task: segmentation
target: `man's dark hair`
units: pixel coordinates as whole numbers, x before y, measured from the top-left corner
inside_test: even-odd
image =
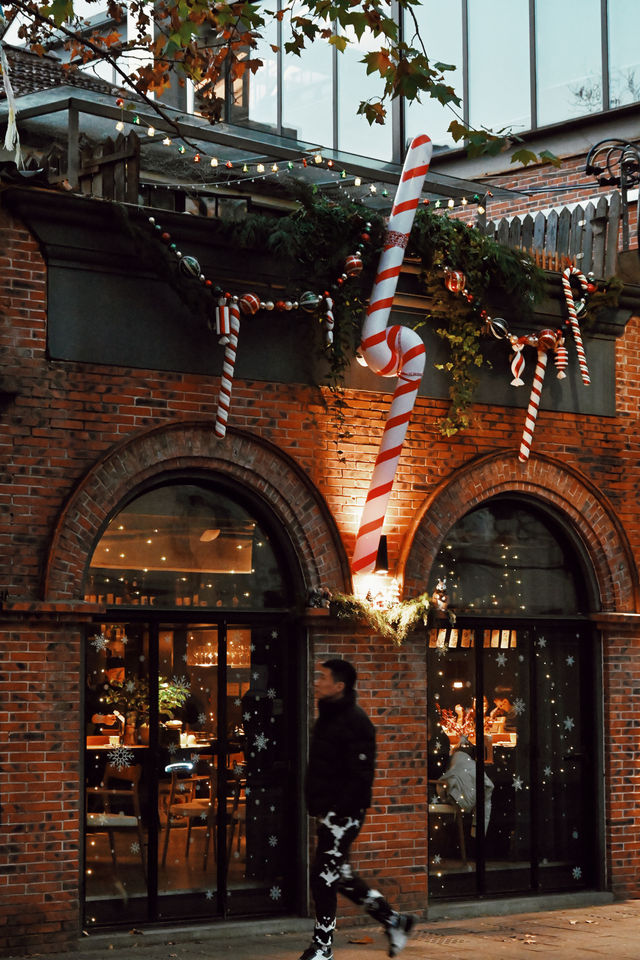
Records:
[[[330,671],[335,682],[343,682],[345,686],[345,692],[351,692],[356,683],[357,675],[356,670],[352,664],[345,660],[336,658],[325,661],[322,666]]]

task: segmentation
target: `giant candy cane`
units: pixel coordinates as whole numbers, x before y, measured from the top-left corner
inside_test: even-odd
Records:
[[[541,392],[548,359],[548,351],[556,349],[558,342],[558,332],[553,330],[545,329],[538,334],[537,341],[538,357],[533,379],[532,387],[519,452],[519,458],[520,462],[526,462],[529,457],[541,396]]]
[[[415,137],[410,145],[389,220],[385,242],[364,323],[360,352],[370,369],[382,376],[399,376],[358,530],[352,564],[353,573],[365,573],[373,571],[387,506],[401,451],[425,365],[425,347],[420,335],[408,327],[387,324],[408,239],[431,156],[432,144],[428,135]]]

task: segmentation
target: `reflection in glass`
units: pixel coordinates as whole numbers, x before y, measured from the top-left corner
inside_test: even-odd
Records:
[[[608,0],[609,79],[610,87],[610,107],[614,108],[640,100],[640,55],[637,39],[637,31],[629,26],[637,22],[638,6],[636,0]]]
[[[468,0],[469,70],[469,108],[471,125],[479,128],[487,127],[497,130],[507,126],[517,132],[531,128],[529,58],[529,12],[527,0]]]
[[[506,499],[497,499],[465,515],[449,532],[444,539],[432,572],[432,589],[439,579],[445,579],[451,606],[457,613],[487,611],[521,615],[568,614],[587,610],[583,583],[572,550],[558,526],[543,513]]]
[[[255,73],[249,68],[241,76],[232,80],[231,109],[228,121],[237,124],[270,133],[277,134],[278,76],[278,55],[272,48],[278,44],[278,33],[277,22],[272,18],[266,17],[266,22],[259,32],[263,35],[257,40],[257,47],[249,52],[250,59],[261,59],[262,65]]]
[[[378,98],[383,92],[384,82],[378,73],[367,75],[362,60],[367,53],[379,46],[379,40],[366,35],[359,39],[350,28],[344,32],[349,42],[343,53],[338,56],[338,146],[340,150],[387,161],[392,160],[392,127],[390,116],[385,124],[370,124],[364,116],[358,114],[359,102]]]
[[[250,608],[285,605],[286,591],[280,568],[267,532],[245,508],[225,495],[204,485],[192,483],[181,483],[159,487],[137,498],[112,520],[97,545],[91,560],[91,577],[86,599],[109,604],[190,607],[229,607]]]
[[[462,8],[460,3],[443,4],[437,0],[425,0],[418,6],[412,7],[412,12],[415,16],[428,53],[438,61],[455,66],[455,70],[444,72],[445,83],[453,87],[457,95],[462,99],[462,64],[463,60],[462,29]],[[433,142],[434,152],[455,146],[447,129],[456,114],[433,99],[423,94],[421,103],[407,101],[405,105],[405,137],[409,140],[420,134],[427,133]],[[415,28],[412,14],[404,13],[405,32],[409,43]],[[453,108],[462,116],[463,105]]]
[[[536,70],[538,125],[544,125],[602,110],[602,67],[600,29],[600,0],[583,0],[580,7],[580,18],[575,18],[575,9],[568,5],[555,3],[550,0],[536,0]]]
[[[298,56],[287,56],[283,62],[282,119],[284,136],[305,141],[318,146],[333,147],[333,63],[332,48],[325,40],[317,39]]]

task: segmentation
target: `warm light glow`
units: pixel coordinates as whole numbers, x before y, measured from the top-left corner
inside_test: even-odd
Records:
[[[368,601],[375,607],[382,609],[388,608],[399,601],[400,593],[400,582],[395,578],[391,578],[387,573],[373,573],[369,574],[356,574],[353,579],[354,585],[354,594],[360,601]]]

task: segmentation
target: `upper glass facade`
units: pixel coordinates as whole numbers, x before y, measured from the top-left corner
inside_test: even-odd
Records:
[[[408,43],[414,39],[417,27],[432,63],[441,62],[456,67],[444,75],[462,101],[460,108],[444,108],[426,96],[423,103],[394,101],[389,107],[389,121],[383,126],[370,124],[356,112],[360,102],[380,95],[383,81],[367,74],[361,61],[367,50],[364,38],[339,55],[325,40],[316,41],[299,57],[274,53],[271,44],[278,45],[278,31],[287,29],[269,25],[258,53],[265,66],[254,75],[246,74],[242,85],[227,91],[228,121],[323,146],[385,161],[401,162],[405,143],[418,133],[428,132],[437,151],[456,146],[447,130],[456,116],[475,126],[498,131],[509,127],[518,133],[640,101],[640,48],[634,41],[635,5],[632,0],[584,0],[577,17],[575,5],[566,0],[454,0],[446,5],[426,0],[405,14],[403,29]]]

